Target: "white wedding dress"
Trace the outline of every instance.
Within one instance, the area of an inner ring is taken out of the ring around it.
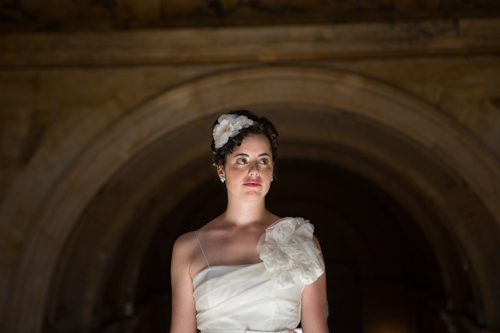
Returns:
[[[198,329],[203,333],[293,332],[300,320],[301,295],[305,286],[315,281],[324,271],[324,264],[321,259],[319,250],[313,240],[313,225],[302,218],[287,217],[276,222],[269,227],[258,243],[257,250],[263,262],[251,265],[229,266],[210,266],[207,261],[208,267],[197,273],[193,278],[194,296],[196,303]]]

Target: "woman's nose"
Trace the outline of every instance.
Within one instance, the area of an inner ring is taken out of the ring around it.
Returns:
[[[257,163],[250,163],[249,174],[252,175],[258,175],[259,173],[258,167]]]

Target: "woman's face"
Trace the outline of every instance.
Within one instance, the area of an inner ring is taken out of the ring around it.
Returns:
[[[228,196],[232,196],[246,200],[252,201],[260,199],[265,197],[269,190],[274,167],[270,143],[266,136],[262,134],[246,136],[242,141],[241,145],[233,150],[232,154],[226,156],[226,161],[225,166],[218,166],[218,176],[225,176]]]

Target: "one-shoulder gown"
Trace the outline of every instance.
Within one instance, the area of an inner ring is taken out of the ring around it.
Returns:
[[[293,332],[300,322],[301,296],[305,286],[315,281],[324,271],[324,264],[321,259],[320,252],[313,240],[313,225],[302,218],[287,217],[279,220],[270,226],[260,240],[257,247],[262,262],[250,265],[230,266],[209,266],[196,274],[193,279],[194,293],[197,315],[197,327],[203,333],[232,333]]]

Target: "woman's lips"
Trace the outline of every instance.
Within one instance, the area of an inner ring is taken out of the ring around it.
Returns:
[[[256,187],[261,186],[261,183],[257,181],[247,181],[243,183],[245,184],[243,185],[251,187]]]

